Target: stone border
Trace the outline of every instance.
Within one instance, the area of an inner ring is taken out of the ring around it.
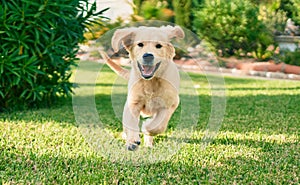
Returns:
[[[295,80],[299,80],[300,82],[300,75],[292,74],[287,74],[280,72],[279,72],[257,71],[253,70],[246,71],[235,68],[224,68],[220,67],[220,68],[212,66],[204,66],[202,71],[196,70],[200,67],[198,67],[194,65],[176,65],[180,68],[193,72],[197,72],[204,73],[204,71],[207,72],[211,72],[216,74],[220,74],[220,71],[225,74],[228,74],[239,77],[261,77],[269,79],[280,79]]]
[[[187,59],[182,59],[178,60],[174,60],[178,67],[185,70],[192,72],[199,73],[207,73],[207,72],[215,74],[220,74],[220,72],[237,77],[261,77],[265,79],[276,79],[295,80],[299,80],[300,82],[300,73],[299,75],[295,74],[289,74],[281,72],[261,71],[254,70],[250,69],[240,69],[234,66],[228,68],[222,67],[217,67],[215,66],[206,59],[207,60],[201,59],[196,59],[191,60]],[[90,50],[95,50],[95,48],[89,46],[83,45],[80,46],[82,52],[78,54],[77,57],[82,60],[91,60],[97,62],[103,63],[102,59],[90,56],[89,53]],[[129,65],[129,60],[125,58],[121,58],[116,60],[120,65],[127,66]]]

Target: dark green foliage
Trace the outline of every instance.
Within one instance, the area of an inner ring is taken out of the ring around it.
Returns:
[[[152,20],[150,19],[165,21],[169,21],[172,19],[173,15],[173,11],[169,9],[168,8],[168,3],[167,1],[155,0],[150,0],[148,1],[143,1],[141,5],[140,15],[147,20]]]
[[[285,11],[287,12],[287,16],[292,19],[295,23],[296,25],[300,25],[300,0],[281,0],[280,8]]]
[[[206,0],[192,0],[192,5],[193,7],[197,7],[201,6],[204,2]]]
[[[176,24],[187,28],[191,28],[191,12],[192,0],[173,0],[173,4],[175,16],[175,22]]]
[[[273,35],[266,27],[261,20],[258,19],[259,11],[258,7],[247,0],[212,0],[206,0],[203,5],[194,12],[194,18],[193,25],[200,38],[206,39],[215,49],[221,51],[223,55],[228,56],[236,54],[238,52],[242,52],[246,53],[255,51],[260,48],[266,49],[269,45],[273,43]]]
[[[287,64],[300,66],[300,50],[299,48],[294,51],[283,51],[281,56],[280,59],[283,62]]]
[[[78,42],[82,42],[84,38],[83,33],[86,27],[92,22],[92,18],[103,12],[94,13],[96,9],[96,4],[94,3],[90,6],[83,0],[53,0],[49,1],[43,0],[37,0],[33,1],[29,0],[1,0],[0,3],[0,111],[7,108],[12,109],[12,108],[36,105],[42,102],[47,103],[51,103],[55,98],[68,95],[72,92],[72,85],[69,80],[71,73],[71,67],[75,65],[76,54],[78,50]]]
[[[133,0],[133,2],[135,6],[134,11],[136,12],[134,13],[138,15],[142,12],[140,12],[143,1],[144,0]]]

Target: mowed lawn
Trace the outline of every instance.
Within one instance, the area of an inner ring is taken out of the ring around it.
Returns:
[[[75,119],[71,98],[63,101],[48,109],[16,111],[8,113],[0,113],[0,184],[300,184],[300,145],[299,141],[300,125],[300,81],[249,79],[230,77],[225,77],[226,97],[226,110],[221,127],[216,137],[207,147],[203,148],[202,139],[211,113],[212,99],[212,92],[206,76],[202,74],[188,73],[197,89],[200,106],[198,123],[190,134],[190,139],[173,155],[168,159],[150,163],[144,161],[133,164],[127,161],[111,160],[109,156],[99,152],[87,140],[87,135],[83,136],[82,131]],[[108,67],[103,66],[95,84],[79,84],[80,87],[91,87],[92,91],[87,93],[93,95],[94,87],[97,112],[107,131],[118,139],[122,129],[120,115],[116,115],[112,105],[112,88],[116,83],[116,76]],[[86,62],[85,74],[96,73],[101,64],[90,62]],[[168,133],[180,123],[173,123],[181,112],[177,110],[171,121]],[[129,152],[124,148],[114,152],[121,156]],[[157,143],[168,139],[168,135],[158,137]],[[126,86],[118,85],[117,87],[126,91]],[[150,150],[160,151],[159,146],[156,147]],[[193,110],[195,109],[192,103],[188,109]],[[86,95],[87,100],[93,97]],[[214,79],[221,78],[214,75]],[[81,98],[84,103],[85,97]]]

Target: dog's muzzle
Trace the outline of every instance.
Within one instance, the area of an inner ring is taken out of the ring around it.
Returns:
[[[151,79],[154,75],[155,71],[159,68],[160,64],[160,62],[154,65],[154,58],[153,54],[149,53],[145,53],[142,58],[144,58],[143,59],[142,63],[138,62],[138,67],[141,73],[141,76],[145,79]]]
[[[144,79],[151,79],[154,75],[156,71],[159,67],[161,62],[160,62],[155,65],[147,65],[141,64],[138,62],[137,62],[139,70],[140,70],[141,74]]]

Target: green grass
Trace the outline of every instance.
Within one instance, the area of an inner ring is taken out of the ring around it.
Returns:
[[[200,116],[196,127],[184,146],[174,155],[167,159],[153,163],[143,162],[131,164],[127,161],[113,160],[99,152],[87,141],[87,136],[83,136],[81,126],[76,123],[71,98],[49,109],[18,111],[0,114],[0,184],[300,184],[300,147],[299,140],[300,118],[300,83],[296,81],[246,79],[229,77],[225,77],[227,106],[222,126],[217,136],[210,145],[203,149],[202,139],[211,111],[211,91],[206,76],[197,74],[190,74],[194,84],[200,86],[198,90],[198,97],[200,104]],[[112,84],[115,84],[116,75],[104,66],[96,82],[95,95],[97,114],[108,132],[118,138],[122,128],[119,115],[115,115],[111,101]],[[158,138],[157,143],[164,142],[173,129],[179,124],[180,107],[173,116],[168,133]],[[93,85],[82,82],[79,86],[90,88],[90,92],[80,92],[79,101],[85,102],[93,99]],[[100,68],[97,63],[87,63],[85,74],[97,73]],[[121,156],[126,156],[128,152],[123,147],[117,152]],[[120,96],[122,101],[125,94],[121,92],[113,97]],[[122,83],[115,87],[122,89],[126,87]],[[151,150],[160,151],[159,145]],[[135,155],[132,151],[129,155]],[[194,108],[192,103],[190,109]],[[141,155],[137,151],[136,155]]]

